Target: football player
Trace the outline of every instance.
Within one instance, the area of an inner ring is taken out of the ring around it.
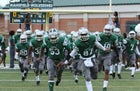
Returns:
[[[72,60],[72,64],[71,64],[73,69],[72,70],[74,71],[74,75],[75,81],[74,79],[75,83],[78,83],[78,75],[81,75],[81,71],[78,70],[78,65],[80,60],[80,56],[79,53],[76,53],[74,59]],[[73,42],[77,40],[79,35],[78,36],[78,32],[74,31],[75,32],[71,33],[71,37],[72,43],[71,43],[73,47]],[[72,47],[72,49],[73,49],[73,48]]]
[[[5,63],[6,55],[6,47],[5,40],[4,36],[0,36],[0,44],[1,50],[0,51],[1,51],[0,55],[1,59],[0,64],[3,63],[4,67],[6,67],[6,61]]]
[[[57,29],[53,28],[51,28],[48,32],[48,37],[45,38],[44,43],[42,46],[41,50],[40,59],[42,56],[43,51],[44,53],[44,49],[46,49],[47,55],[47,67],[49,79],[48,84],[49,82],[49,91],[53,91],[54,83],[54,78],[56,74],[57,79],[56,84],[57,87],[61,81],[62,73],[64,69],[64,65],[65,63],[64,61],[66,60],[65,55],[65,50],[68,50],[69,52],[70,48],[68,44],[67,39],[65,37],[59,36],[59,33]]]
[[[140,43],[140,24],[138,24],[135,26],[136,38]],[[140,69],[138,63],[139,61],[140,63],[139,57],[136,53],[136,71],[140,71]],[[140,44],[139,42],[138,48],[140,51]]]
[[[74,41],[73,45],[74,43],[74,48],[70,54],[71,57],[74,58],[75,58],[75,54],[78,53],[79,53],[80,57],[80,61],[78,63],[78,70],[82,71],[83,75],[84,73],[86,88],[87,86],[87,91],[93,91],[91,80],[91,78],[93,79],[97,79],[97,75],[98,69],[97,62],[95,60],[95,51],[94,49],[96,45],[98,48],[102,48],[100,49],[104,51],[109,51],[109,50],[105,48],[97,41],[95,36],[94,35],[90,35],[89,32],[90,31],[86,28],[84,27],[80,27],[82,28],[79,28],[78,33],[80,38],[75,41]]]
[[[134,31],[130,31],[128,34],[128,39],[127,37],[124,41],[126,53],[127,66],[131,67],[131,78],[135,78],[134,77],[136,66],[135,62],[136,60],[136,53],[139,57],[140,55],[138,48],[139,41],[136,39],[136,33]]]
[[[114,27],[113,32],[116,36],[117,40],[117,43],[115,47],[113,48],[112,53],[112,63],[110,67],[110,73],[112,76],[114,80],[115,76],[115,67],[116,69],[115,64],[117,64],[117,65],[118,71],[117,69],[118,73],[119,74],[117,74],[119,79],[121,79],[121,73],[120,75],[121,71],[122,66],[121,68],[122,61],[122,57],[123,45],[123,36],[121,34],[120,28],[115,28]]]
[[[16,53],[17,51],[19,58],[20,56],[19,63],[20,70],[22,74],[22,80],[23,82],[26,78],[28,73],[29,68],[29,64],[27,58],[27,54],[29,46],[29,43],[27,41],[27,36],[24,34],[23,33],[20,37],[20,43],[19,41],[16,45]]]
[[[100,49],[98,50],[98,54],[97,58],[99,62],[99,71],[101,71],[104,66],[104,78],[103,87],[103,91],[107,91],[108,81],[109,77],[109,73],[111,62],[111,57],[112,59],[111,55],[111,51],[107,52]],[[107,24],[104,26],[103,33],[99,34],[99,38],[100,37],[98,41],[106,48],[109,48],[110,49],[116,45],[117,38],[116,37],[113,33],[112,35],[112,26],[109,24]]]
[[[38,61],[41,46],[43,43],[43,32],[39,31],[35,34],[35,38],[33,38],[30,42],[30,44],[28,52],[28,61],[30,64],[31,55],[30,57],[32,51],[34,54],[33,60],[33,64],[35,68],[34,73],[35,71],[36,79],[36,84],[39,85],[40,85],[40,78],[39,77],[40,71],[43,71],[44,69],[44,65],[45,63],[44,56],[41,61],[39,59]]]
[[[20,36],[22,33],[22,29],[18,28],[20,29],[17,29],[15,36],[14,34],[15,44],[19,42],[20,40]],[[18,53],[16,51],[15,55],[15,59],[17,62],[18,58]]]

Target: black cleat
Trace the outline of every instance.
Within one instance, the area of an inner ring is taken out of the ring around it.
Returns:
[[[60,82],[60,80],[57,80],[56,82],[56,86],[58,86]]]
[[[135,78],[134,77],[134,75],[131,75],[131,79]]]
[[[115,73],[113,73],[112,76],[113,79],[115,79]]]
[[[121,75],[119,74],[118,73],[118,78],[121,79]]]
[[[40,85],[40,81],[36,81],[36,85],[39,86]]]
[[[75,81],[76,85],[78,82],[78,80],[76,78]]]
[[[22,77],[22,81],[25,81],[25,77],[23,75]]]
[[[41,74],[44,72],[41,70],[40,73]]]

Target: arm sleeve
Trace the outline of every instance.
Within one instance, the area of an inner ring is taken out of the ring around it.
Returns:
[[[95,45],[99,48],[105,51],[107,49],[101,45],[98,41],[95,41]]]
[[[74,58],[75,57],[76,49],[73,49],[69,55]]]
[[[140,53],[138,47],[139,46],[137,46],[135,51],[137,55],[139,55],[140,57]]]

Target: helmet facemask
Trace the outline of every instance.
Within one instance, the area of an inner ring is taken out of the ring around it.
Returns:
[[[26,43],[27,41],[27,36],[23,34],[20,36],[20,43]]]
[[[82,42],[83,41],[87,41],[89,38],[89,32],[87,28],[81,27],[78,32],[79,36]]]
[[[131,39],[135,39],[136,35],[137,34],[133,31],[130,31],[128,35],[129,38]]]
[[[80,34],[80,39],[83,41],[87,41],[89,39],[89,35],[87,34]]]
[[[104,31],[105,35],[110,36],[112,34],[112,30],[110,29],[104,29]]]
[[[59,34],[57,29],[53,28],[51,29],[50,29],[48,33],[49,37],[51,43],[56,43],[58,39]]]
[[[36,34],[36,40],[38,41],[42,41],[43,39],[43,33],[40,31],[39,30]]]

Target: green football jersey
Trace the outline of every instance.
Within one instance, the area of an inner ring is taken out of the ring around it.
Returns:
[[[113,34],[109,35],[111,36],[107,36],[103,33],[100,33],[102,34],[99,34],[100,40],[99,41],[105,48],[109,48],[110,49],[115,46],[116,46],[117,42],[117,39],[115,35]],[[105,55],[111,52],[102,51],[104,50],[100,49],[99,50],[98,52],[103,55]]]
[[[20,40],[20,35],[15,34],[14,36],[15,44],[19,42]]]
[[[70,49],[70,45],[68,43],[67,39],[64,37],[59,37],[56,43],[54,43],[50,42],[49,38],[47,37],[46,36],[44,43],[42,47],[46,48],[47,53],[48,57],[54,60],[63,60],[65,57],[65,49],[69,51]]]
[[[116,35],[117,41],[117,45],[116,43],[117,48],[122,48],[123,46],[123,39],[124,39],[122,35]]]
[[[89,35],[89,39],[85,42],[86,41],[82,41],[79,39],[78,38],[75,42],[74,40],[74,45],[80,55],[84,58],[92,57],[94,54],[95,43],[94,45],[95,41],[96,43],[96,37],[93,35]]]
[[[24,43],[21,43],[19,41],[16,45],[16,51],[21,53],[20,54],[19,56],[24,58],[27,57],[28,47],[29,49],[29,43],[28,42]]]
[[[127,43],[126,45],[125,43],[126,47],[126,53],[131,54],[135,53],[136,47],[136,45],[137,47],[139,43],[137,39],[130,39],[128,38],[126,39]]]
[[[39,41],[41,42],[37,41],[34,37],[30,42],[30,46],[33,48],[33,52],[35,57],[39,57],[40,50],[43,43],[43,41]]]

